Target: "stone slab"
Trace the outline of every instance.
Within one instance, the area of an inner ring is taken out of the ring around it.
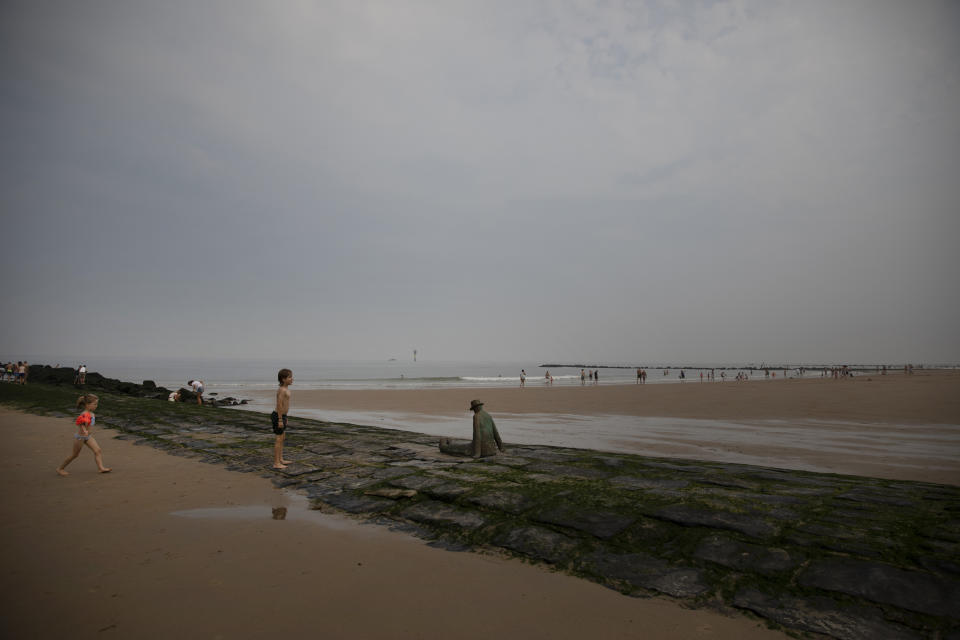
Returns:
[[[498,490],[494,490],[467,498],[468,502],[488,508],[506,512],[513,514],[518,514],[528,510],[536,504],[534,500],[522,494],[514,492]]]
[[[856,596],[879,603],[889,604],[913,611],[960,620],[960,584],[924,572],[904,570],[887,564],[844,558],[816,561],[802,571],[798,577],[799,584]]]
[[[507,533],[494,539],[494,543],[500,546],[528,556],[554,564],[563,562],[578,544],[577,540],[545,528],[534,526],[529,526],[512,529]]]
[[[815,598],[802,599],[790,596],[779,597],[763,594],[753,588],[736,592],[732,605],[742,609],[746,609],[789,628],[826,635],[839,640],[919,640],[922,636],[911,629],[884,619],[881,612],[867,607],[853,607],[848,604],[842,605],[827,598]]]
[[[642,553],[619,554],[598,552],[586,557],[583,566],[589,571],[607,578],[625,582],[632,587],[655,591],[676,597],[694,597],[705,594],[710,588],[701,569],[672,565],[661,559]]]
[[[689,482],[681,479],[650,477],[622,476],[617,476],[608,481],[616,487],[634,490],[673,489],[680,489],[688,486]]]
[[[797,569],[805,557],[796,553],[792,554],[783,549],[773,548],[745,543],[720,535],[713,535],[702,540],[694,553],[695,557],[713,562],[736,570],[754,572],[764,575],[775,575]]]
[[[767,522],[757,515],[749,515],[709,509],[687,505],[672,505],[667,507],[650,511],[647,515],[669,521],[686,526],[699,526],[723,529],[736,531],[755,538],[762,539],[769,538],[777,534],[778,528]]]
[[[458,509],[443,503],[428,500],[412,506],[403,511],[398,515],[415,522],[443,526],[454,526],[466,529],[475,529],[486,524],[486,518],[475,512]]]
[[[571,465],[555,464],[547,462],[535,462],[525,467],[524,470],[532,472],[549,474],[560,478],[593,479],[602,479],[609,478],[611,473],[604,471],[593,469],[576,467]]]
[[[620,514],[597,511],[578,511],[562,509],[554,509],[534,515],[533,519],[540,522],[570,528],[588,533],[600,539],[607,539],[611,538],[625,529],[635,522],[634,518]]]

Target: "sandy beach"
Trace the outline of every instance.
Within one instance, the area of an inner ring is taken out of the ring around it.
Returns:
[[[257,638],[294,633],[330,638],[580,638],[587,634],[607,638],[786,638],[745,617],[729,618],[713,612],[685,609],[666,599],[633,599],[592,583],[502,557],[437,550],[412,537],[339,517],[303,510],[303,499],[273,488],[269,481],[113,439],[108,429],[96,432],[112,474],[97,474],[88,450],[68,468],[72,475],[61,479],[53,470],[69,450],[73,427],[70,420],[32,416],[0,407],[6,464],[0,472],[5,491],[2,507],[2,609],[0,633],[3,637]],[[288,507],[286,520],[272,520],[272,508]]]
[[[379,421],[385,415],[414,430],[432,434],[468,438],[470,433],[469,401],[476,396],[483,399],[507,442],[546,444],[837,473],[960,485],[960,371],[923,371],[913,375],[861,376],[846,380],[818,379],[708,383],[692,380],[683,384],[535,386],[534,382],[522,389],[322,390],[295,390],[291,414],[337,420],[337,413],[359,412]],[[272,405],[272,391],[252,394],[263,409]]]

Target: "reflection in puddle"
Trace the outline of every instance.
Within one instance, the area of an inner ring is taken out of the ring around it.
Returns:
[[[245,505],[191,509],[172,512],[171,515],[184,518],[212,520],[275,520],[308,521],[329,529],[359,531],[367,531],[374,535],[374,527],[364,527],[359,523],[341,515],[322,512],[310,508],[309,500],[304,496],[282,490],[271,503],[273,504]]]

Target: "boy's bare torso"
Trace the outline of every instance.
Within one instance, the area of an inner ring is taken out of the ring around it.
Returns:
[[[289,409],[291,392],[288,386],[280,386],[277,391],[276,406],[276,412],[280,415],[286,415]]]

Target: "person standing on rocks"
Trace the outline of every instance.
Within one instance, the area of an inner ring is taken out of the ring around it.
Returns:
[[[471,443],[465,444],[453,444],[449,438],[441,438],[439,444],[440,451],[449,455],[470,456],[476,458],[496,455],[498,451],[504,454],[505,450],[493,419],[483,408],[483,402],[475,399],[471,402],[470,409],[474,412],[473,423],[473,439]]]
[[[291,393],[289,388],[293,381],[293,375],[291,369],[283,368],[278,373],[278,379],[280,386],[277,392],[275,410],[271,415],[272,428],[275,435],[274,458],[273,469],[283,469],[292,462],[283,459],[283,448],[285,440],[285,430],[287,426],[287,415],[289,410]]]
[[[187,383],[193,390],[196,395],[197,399],[197,404],[202,406],[202,395],[204,391],[204,382],[201,380],[192,380]]]

